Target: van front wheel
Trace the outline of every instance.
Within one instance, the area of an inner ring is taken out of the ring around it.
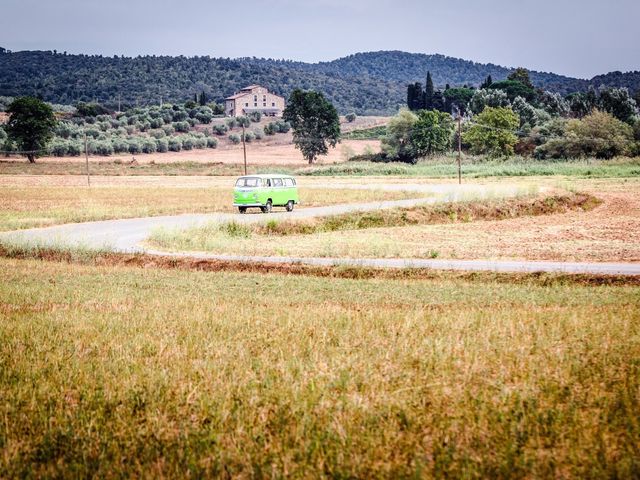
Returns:
[[[267,201],[267,202],[264,207],[261,207],[263,213],[271,213],[272,209],[272,204],[271,200]]]
[[[247,208],[245,207],[238,207],[239,213],[241,214],[245,214],[247,210]]]
[[[286,205],[286,211],[289,212],[293,211],[294,207],[294,201],[290,200],[289,200]]]

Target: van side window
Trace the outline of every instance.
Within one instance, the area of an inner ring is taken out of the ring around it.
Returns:
[[[284,183],[285,187],[293,187],[293,183],[292,179],[288,178],[286,178],[285,180],[284,178]]]
[[[273,183],[274,187],[282,187],[283,185],[282,179],[276,178],[274,180],[273,178]]]
[[[269,179],[263,179],[263,186],[266,187],[270,187],[271,185],[271,180]]]

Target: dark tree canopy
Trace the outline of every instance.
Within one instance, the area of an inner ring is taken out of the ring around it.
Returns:
[[[328,154],[328,146],[335,147],[340,138],[340,126],[338,113],[333,105],[319,92],[296,89],[292,93],[283,114],[283,119],[291,124],[293,131],[293,140],[296,146],[302,153],[304,157],[311,164],[318,156]]]
[[[46,148],[48,141],[52,138],[54,129],[56,125],[56,120],[51,106],[39,99],[31,97],[22,97],[14,100],[9,106],[7,110],[9,117],[7,125],[7,133],[14,140],[21,151],[25,152],[29,162],[34,163],[36,158],[41,155]]]

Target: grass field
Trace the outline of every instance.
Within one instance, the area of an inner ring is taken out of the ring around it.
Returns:
[[[379,147],[375,142],[359,140],[348,140],[333,150],[331,158],[324,159],[323,163],[309,167],[295,155],[282,146],[258,147],[254,153],[258,160],[250,162],[248,173],[264,173],[277,172],[309,176],[383,176],[422,177],[447,179],[457,177],[457,165],[455,156],[443,156],[421,161],[416,165],[397,163],[346,162],[347,158],[370,149],[378,151]],[[505,160],[489,161],[485,159],[465,156],[462,169],[463,178],[554,176],[564,176],[588,178],[607,178],[640,177],[640,159],[622,158],[604,161],[595,159],[573,160],[540,160],[516,158]],[[204,156],[198,152],[181,152],[170,157],[164,154],[163,160],[153,161],[140,159],[132,164],[130,157],[115,160],[104,157],[98,161],[91,161],[91,175],[118,175],[122,176],[143,175],[189,175],[228,176],[241,175],[243,171],[241,152],[234,150]],[[85,175],[85,162],[54,159],[43,159],[31,165],[23,161],[0,160],[0,175]]]
[[[640,235],[640,182],[636,179],[567,180],[555,182],[539,178],[536,183],[552,189],[560,187],[557,194],[545,199],[501,200],[423,207],[327,218],[301,222],[273,222],[247,230],[226,228],[217,224],[184,231],[158,230],[152,235],[151,244],[162,249],[207,251],[222,254],[231,254],[318,257],[351,257],[483,259],[612,262],[640,262],[640,243],[636,240]],[[588,194],[585,204],[571,200],[582,198],[582,193]],[[527,187],[527,182],[515,183]]]
[[[0,185],[0,197],[2,201],[0,208],[0,230],[13,230],[84,221],[164,215],[186,213],[231,212],[235,210],[232,205],[232,187],[182,187],[165,184],[161,186],[124,186],[124,182],[119,182],[119,186],[110,185],[106,186],[95,185],[90,188],[83,186],[55,186],[55,182],[46,182],[45,185]],[[306,188],[300,188],[300,195],[304,200],[304,207],[342,203],[413,198],[424,194],[400,191]],[[229,185],[233,185],[233,179],[227,179]]]
[[[508,478],[520,477],[629,478],[640,476],[638,412],[640,408],[640,288],[636,286],[585,286],[571,282],[521,278],[511,283],[480,275],[475,281],[443,276],[430,280],[361,280],[228,272],[213,273],[69,264],[0,258],[0,451],[0,477],[168,477],[237,476],[241,477],[326,476],[337,478],[403,477]]]
[[[516,158],[505,160],[490,161],[483,159],[466,158],[462,168],[463,178],[511,177],[532,176],[564,176],[590,178],[629,177],[640,177],[640,159],[623,158],[607,161],[591,159],[577,160],[540,161],[540,160]],[[458,176],[457,164],[454,155],[425,160],[413,165],[398,163],[350,162],[329,165],[324,165],[301,168],[295,171],[298,175],[329,176],[378,176],[383,175],[406,176],[418,176],[433,178],[453,178]]]

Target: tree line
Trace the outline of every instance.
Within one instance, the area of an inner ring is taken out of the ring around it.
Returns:
[[[281,60],[254,58],[213,58],[206,56],[187,57],[153,56],[134,57],[90,55],[69,55],[64,52],[38,51],[9,52],[0,50],[0,96],[34,96],[55,104],[100,103],[111,109],[125,109],[164,103],[181,103],[198,95],[197,103],[201,102],[200,96],[204,93],[206,102],[219,102],[247,84],[260,84],[287,98],[295,88],[319,91],[343,114],[354,112],[359,115],[395,113],[406,102],[406,84],[429,70],[436,85],[448,83],[453,87],[478,86],[489,74],[496,80],[505,79],[513,70],[490,64],[481,64],[439,55],[410,54],[405,52],[373,52],[357,54],[333,61],[314,64]],[[585,91],[591,86],[627,87],[634,92],[640,88],[640,72],[615,72],[586,81],[548,73],[531,72],[531,80],[536,87],[564,95],[576,91]],[[456,92],[463,96],[466,91]]]

